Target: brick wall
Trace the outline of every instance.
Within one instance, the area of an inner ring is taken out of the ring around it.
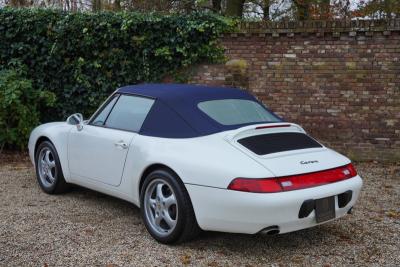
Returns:
[[[315,22],[299,23],[243,23],[237,33],[226,34],[221,40],[226,49],[227,63],[220,65],[202,65],[195,69],[192,78],[191,83],[236,86],[249,90],[269,107],[288,121],[300,124],[313,136],[320,140],[326,145],[342,152],[356,160],[373,160],[400,161],[400,19],[390,21]]]

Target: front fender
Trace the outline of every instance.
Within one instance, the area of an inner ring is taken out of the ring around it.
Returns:
[[[55,122],[43,124],[37,127],[31,132],[28,145],[29,152],[29,156],[32,163],[35,167],[35,148],[37,147],[39,139],[46,138],[50,140],[55,147],[57,151],[60,161],[61,166],[65,180],[68,182],[70,175],[68,165],[68,157],[67,155],[68,151],[67,147],[68,143],[68,134],[74,125],[70,125],[65,122]]]

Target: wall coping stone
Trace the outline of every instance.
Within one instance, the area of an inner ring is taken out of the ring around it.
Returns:
[[[400,32],[400,19],[393,19],[389,20],[343,20],[321,21],[316,20],[304,21],[296,21],[273,22],[266,21],[258,22],[240,22],[236,31],[224,35],[235,37],[239,34],[270,34],[273,36],[279,36],[279,34],[288,34],[291,36],[296,33],[320,33],[319,35],[324,35],[324,33],[332,33],[336,34],[340,33],[361,32],[383,32],[386,34],[394,32]]]

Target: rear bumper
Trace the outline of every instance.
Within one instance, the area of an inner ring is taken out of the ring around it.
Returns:
[[[305,200],[322,198],[330,196],[335,196],[335,203],[336,219],[344,216],[355,203],[358,198],[362,185],[362,181],[361,177],[357,176],[350,179],[322,186],[305,189],[279,193],[250,193],[188,184],[185,184],[191,198],[197,220],[200,227],[204,230],[240,233],[254,234],[269,226],[278,226],[280,229],[280,233],[284,233],[299,230],[317,225],[314,210],[306,218],[298,219],[299,211],[302,204]],[[352,190],[352,197],[349,203],[343,208],[339,208],[337,196],[338,195],[347,191]]]

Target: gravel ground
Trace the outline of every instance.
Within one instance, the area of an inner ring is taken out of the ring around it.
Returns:
[[[196,241],[176,246],[167,246],[159,244],[150,237],[141,221],[138,208],[129,203],[82,188],[75,188],[69,193],[58,196],[51,196],[42,192],[37,185],[33,169],[28,162],[20,163],[2,163],[0,158],[0,266],[80,266],[84,265],[109,266],[155,266],[178,265],[209,266],[257,266],[262,265],[285,266],[291,265],[314,266],[358,265],[393,266],[400,266],[400,166],[371,163],[357,164],[358,171],[364,178],[364,187],[358,204],[355,208],[353,214],[334,222],[292,233],[275,236],[256,236],[205,232]]]

